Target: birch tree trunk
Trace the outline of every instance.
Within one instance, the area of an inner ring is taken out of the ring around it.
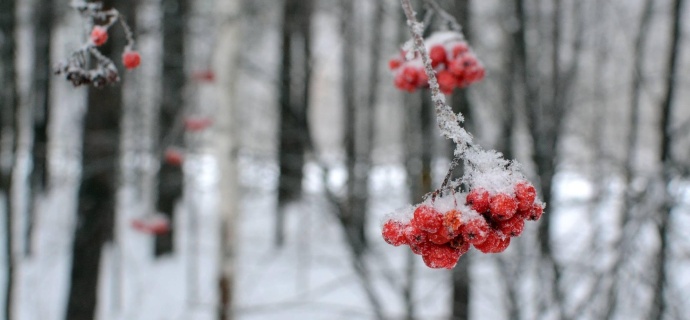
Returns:
[[[237,142],[235,94],[241,49],[241,32],[242,2],[237,0],[217,2],[218,35],[214,57],[215,65],[218,75],[218,81],[215,88],[218,96],[218,107],[216,111],[217,127],[214,146],[215,156],[219,162],[220,177],[219,188],[220,241],[221,249],[219,283],[218,320],[229,320],[234,318],[232,313],[233,299],[232,295],[235,278],[237,227],[239,212],[239,199],[237,157],[238,140]]]

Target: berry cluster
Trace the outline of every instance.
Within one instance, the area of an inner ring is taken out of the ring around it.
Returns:
[[[441,92],[449,95],[455,88],[463,88],[483,79],[485,74],[484,68],[460,34],[452,32],[438,32],[431,36],[425,41],[431,60],[432,67],[434,68]],[[389,62],[389,68],[394,72],[394,85],[401,90],[412,92],[419,88],[425,88],[429,86],[428,79],[420,57],[417,53],[411,59],[407,59],[407,52],[403,50],[399,57],[392,58]]]
[[[73,5],[83,15],[89,18],[92,25],[97,21],[104,24],[97,24],[92,27],[88,42],[73,52],[70,58],[57,64],[54,69],[55,74],[64,74],[68,80],[75,86],[92,84],[96,87],[101,87],[118,82],[120,78],[116,67],[112,60],[101,53],[98,48],[106,43],[109,37],[108,30],[115,22],[119,22],[125,31],[127,42],[121,58],[125,69],[134,69],[140,65],[141,57],[139,53],[133,50],[134,40],[130,28],[116,9],[103,10],[102,4],[74,0]],[[94,68],[89,69],[87,65],[89,56],[94,57],[97,63]]]
[[[538,220],[543,212],[544,204],[536,198],[536,189],[527,181],[523,180],[514,185],[511,192],[489,192],[486,188],[476,187],[468,193],[456,193],[452,195],[444,195],[435,199],[428,200],[408,210],[404,217],[389,218],[383,223],[382,236],[386,242],[395,246],[408,245],[415,254],[421,255],[426,265],[431,268],[453,268],[461,256],[469,250],[471,246],[484,253],[501,253],[509,246],[512,237],[517,237],[522,233],[526,220]]]

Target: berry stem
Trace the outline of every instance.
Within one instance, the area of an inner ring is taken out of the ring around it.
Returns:
[[[454,31],[460,34],[462,40],[466,40],[463,33],[461,24],[455,19],[455,17],[442,8],[435,0],[425,0],[423,1],[432,8],[450,27]]]
[[[460,113],[455,114],[447,104],[444,96],[441,92],[439,86],[434,70],[432,66],[430,57],[424,42],[422,33],[424,29],[423,24],[416,20],[416,14],[413,9],[410,0],[400,0],[406,16],[409,29],[412,36],[415,49],[420,55],[424,66],[425,72],[428,77],[432,100],[435,106],[437,121],[438,125],[443,136],[454,141],[456,144],[455,157],[461,157],[469,147],[473,147],[472,137],[460,124],[464,119]]]

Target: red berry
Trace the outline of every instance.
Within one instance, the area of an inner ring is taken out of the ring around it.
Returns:
[[[390,70],[395,70],[399,68],[402,64],[403,62],[401,59],[397,58],[393,58],[388,61],[389,66]]]
[[[452,74],[461,79],[464,77],[465,71],[465,67],[464,67],[462,59],[457,58],[459,59],[454,59],[450,61],[448,65],[448,69]]]
[[[428,244],[428,233],[415,227],[409,224],[404,230],[404,235],[406,239],[408,244],[414,253],[421,254],[421,250],[424,244]]]
[[[404,91],[413,92],[416,88],[413,84],[409,83],[405,78],[404,74],[401,72],[396,75],[394,79],[394,85],[399,89]]]
[[[449,242],[449,245],[453,248],[457,249],[458,250],[463,254],[469,251],[470,247],[470,243],[464,240],[463,236],[461,235],[457,237],[456,237]]]
[[[213,120],[209,118],[199,117],[197,118],[189,117],[184,119],[184,126],[186,130],[194,132],[203,130],[209,127],[213,124]]]
[[[199,70],[192,73],[192,78],[197,81],[211,83],[215,81],[215,73],[211,70]]]
[[[456,80],[454,76],[451,72],[444,70],[442,70],[437,72],[437,78],[439,86],[441,92],[445,94],[450,94],[456,86]]]
[[[435,233],[442,228],[443,224],[443,215],[431,206],[427,205],[421,205],[415,209],[413,217],[411,221],[412,225],[421,230],[431,233]]]
[[[90,37],[91,41],[94,45],[99,46],[103,45],[108,40],[108,36],[107,29],[101,26],[94,26],[91,32]]]
[[[526,220],[530,220],[535,221],[540,219],[543,213],[544,208],[542,203],[536,203],[534,204],[533,204],[532,208],[529,212],[529,214]]]
[[[431,59],[432,67],[436,68],[437,66],[441,64],[445,64],[447,62],[447,58],[445,48],[441,45],[436,45],[432,47],[431,46],[430,52],[429,54]]]
[[[132,69],[136,68],[140,65],[141,59],[140,54],[136,51],[131,50],[127,50],[122,54],[122,59],[124,67],[128,69]]]
[[[425,69],[420,68],[419,70],[418,68],[418,80],[416,85],[419,87],[425,87],[425,88],[429,86],[429,79],[427,75],[424,70]]]
[[[462,54],[468,52],[469,48],[466,43],[461,42],[461,43],[456,44],[452,49],[452,56],[453,58],[457,57]]]
[[[407,226],[400,222],[392,220],[387,220],[384,224],[382,228],[382,235],[385,241],[390,244],[394,246],[399,246],[407,243],[407,239],[406,239],[404,231]]]
[[[514,216],[517,210],[517,201],[512,197],[506,194],[497,194],[491,198],[490,206],[489,207],[490,211],[490,215],[493,220],[500,221],[509,219]]]
[[[407,66],[402,69],[403,78],[409,83],[414,84],[416,84],[418,80],[418,70],[415,68],[411,66]]]
[[[515,187],[515,191],[518,202],[518,210],[524,211],[525,210],[529,210],[532,206],[536,197],[536,188],[527,182],[519,182]]]
[[[452,238],[460,234],[463,226],[462,217],[462,212],[455,210],[450,210],[444,214],[443,221],[443,225],[447,232]]]
[[[525,223],[523,218],[518,215],[516,215],[511,218],[507,220],[503,221],[499,223],[499,230],[505,235],[511,237],[515,237],[519,236],[522,232],[524,228]]]
[[[180,166],[183,162],[183,157],[182,153],[178,150],[174,149],[171,148],[166,150],[164,155],[164,159],[166,163],[171,165],[174,166]]]
[[[437,245],[431,244],[426,246],[422,252],[422,257],[424,262],[428,267],[433,268],[441,268],[452,269],[456,265],[458,260],[462,254],[461,250],[455,249],[448,245]]]
[[[476,245],[484,242],[487,238],[491,230],[489,225],[483,217],[478,217],[480,218],[473,219],[467,222],[464,226],[462,233],[464,240],[468,243]]]
[[[453,236],[450,234],[446,228],[441,228],[435,233],[429,233],[428,236],[428,241],[435,244],[445,244],[452,240]]]
[[[487,239],[481,244],[474,245],[476,249],[484,253],[496,253],[503,252],[507,248],[510,243],[510,237],[506,237],[498,231],[492,230],[488,235]]]
[[[471,189],[466,198],[466,204],[470,205],[472,209],[476,211],[481,214],[487,212],[490,207],[490,197],[489,192],[482,188]]]

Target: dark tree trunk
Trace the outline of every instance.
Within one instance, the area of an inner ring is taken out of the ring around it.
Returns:
[[[280,173],[278,191],[278,206],[275,233],[276,245],[281,246],[284,241],[285,204],[300,197],[302,193],[302,183],[305,152],[310,146],[310,138],[307,117],[311,72],[311,18],[314,5],[312,0],[286,0],[283,13],[282,48],[282,57],[280,75],[280,98],[279,159]]]
[[[654,299],[649,319],[662,319],[668,308],[665,296],[668,279],[668,256],[670,248],[670,236],[669,231],[672,210],[674,206],[671,195],[667,191],[674,176],[672,148],[673,137],[671,123],[674,97],[679,74],[680,46],[684,4],[684,0],[673,0],[672,11],[671,42],[669,52],[666,83],[666,90],[661,103],[661,123],[660,127],[661,147],[659,160],[663,165],[663,177],[664,197],[657,223],[657,233],[660,240],[660,246],[654,267],[656,275],[654,286]]]
[[[162,71],[163,91],[159,120],[159,145],[164,153],[169,144],[181,143],[181,118],[184,101],[184,89],[186,78],[184,71],[184,50],[186,15],[189,7],[188,0],[164,0],[162,4],[163,12],[163,33],[162,37],[163,55],[163,67]],[[158,182],[156,210],[166,215],[172,220],[175,206],[182,194],[183,178],[181,166],[166,162],[163,156],[158,175]],[[159,255],[171,252],[173,248],[173,240],[175,229],[170,232],[156,236],[155,247],[155,254]]]
[[[85,119],[83,154],[83,168],[82,179],[79,191],[77,226],[74,243],[71,281],[66,319],[72,320],[93,319],[95,315],[98,281],[102,247],[105,242],[112,238],[115,209],[116,177],[119,141],[119,121],[121,117],[122,86],[116,85],[100,89],[89,88],[88,107]],[[112,40],[102,47],[103,54],[112,57],[118,57],[125,43],[123,33],[115,28],[110,33]],[[125,17],[134,17],[134,3],[128,0],[127,3],[119,2],[118,8]],[[106,9],[112,7],[113,1],[107,1],[103,4]],[[133,26],[134,21],[130,19],[128,23]]]
[[[47,126],[49,115],[50,92],[51,66],[50,60],[51,44],[51,37],[54,18],[53,1],[47,1],[41,5],[36,7],[35,22],[35,30],[33,83],[32,98],[33,137],[32,162],[32,169],[29,180],[32,197],[29,202],[28,213],[30,217],[30,229],[33,224],[34,211],[33,206],[37,197],[44,192],[47,176]],[[32,247],[27,245],[29,252]],[[32,233],[29,229],[28,234]]]
[[[5,197],[5,203],[3,209],[5,216],[6,229],[4,230],[7,267],[5,271],[6,281],[4,307],[4,319],[13,319],[13,297],[12,293],[14,284],[15,261],[12,252],[13,243],[12,238],[12,224],[10,188],[12,184],[12,163],[14,156],[14,116],[17,105],[16,60],[16,46],[15,29],[16,21],[14,0],[0,0],[0,132],[0,156],[4,157],[0,160],[0,191]]]
[[[451,319],[455,320],[464,319],[469,319],[470,299],[470,285],[469,268],[472,255],[466,253],[459,261],[457,265],[452,271],[452,278],[453,282]],[[473,132],[473,116],[467,89],[455,90],[451,98],[453,111],[462,113],[465,119],[464,126],[469,132]],[[471,0],[459,0],[453,2],[453,14],[458,21],[463,27],[463,32],[467,40],[471,41],[472,37],[471,30]],[[455,146],[453,145],[448,152],[451,159],[454,157],[453,153]],[[456,174],[463,175],[461,164],[456,170]]]

